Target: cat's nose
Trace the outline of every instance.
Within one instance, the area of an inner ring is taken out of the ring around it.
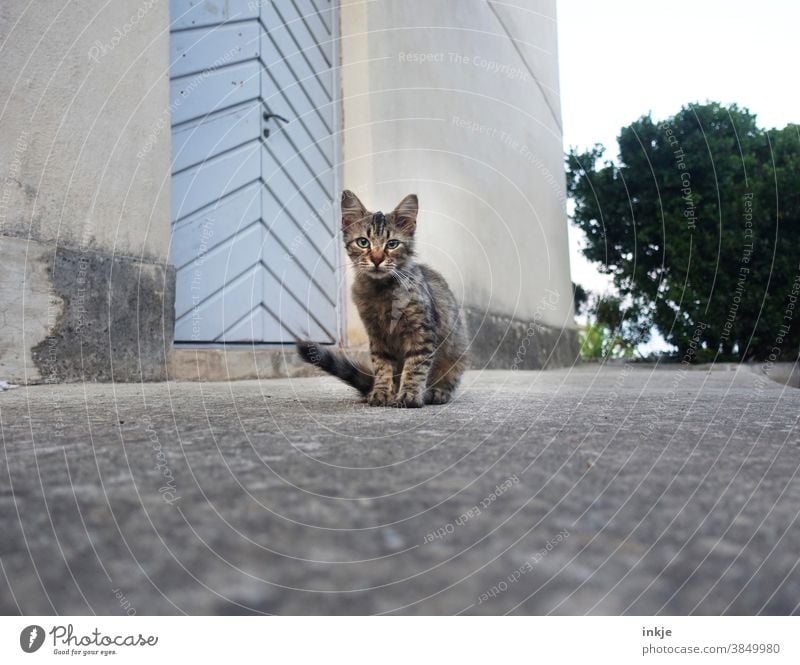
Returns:
[[[383,262],[384,258],[384,254],[382,252],[380,253],[371,253],[371,259],[374,265],[377,267]]]

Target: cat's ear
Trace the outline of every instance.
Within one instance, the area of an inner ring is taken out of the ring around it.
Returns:
[[[418,199],[416,194],[410,194],[401,201],[394,210],[393,213],[397,224],[407,232],[413,234],[416,228],[416,223],[419,205],[418,204]]]
[[[368,215],[368,212],[362,203],[352,191],[348,190],[343,190],[341,201],[342,228],[345,229],[353,223]]]

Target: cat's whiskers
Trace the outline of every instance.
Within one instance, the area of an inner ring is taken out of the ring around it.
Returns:
[[[411,271],[400,268],[396,271],[400,277],[405,280],[406,288],[409,290],[413,289],[416,285],[416,279],[414,275]]]
[[[403,288],[407,291],[411,289],[412,283],[410,279],[399,269],[391,268],[390,273],[398,282]]]

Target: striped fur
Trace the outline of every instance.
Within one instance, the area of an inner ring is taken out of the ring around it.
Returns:
[[[297,343],[300,355],[308,362],[356,387],[373,406],[420,407],[424,404],[444,404],[453,397],[466,366],[467,336],[460,309],[444,278],[436,271],[414,260],[414,243],[418,206],[417,195],[408,195],[390,214],[370,213],[352,192],[344,191],[342,198],[342,225],[345,247],[356,271],[353,287],[353,298],[369,336],[372,367],[370,371],[350,361],[342,355],[308,342]]]
[[[323,346],[311,342],[299,341],[296,344],[300,356],[307,362],[330,374],[339,378],[356,389],[365,396],[373,389],[374,378],[370,370],[352,361],[342,354],[333,352]]]

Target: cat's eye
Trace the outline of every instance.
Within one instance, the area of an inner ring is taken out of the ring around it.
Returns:
[[[359,248],[368,248],[370,245],[369,240],[365,237],[360,237],[355,240],[355,242]]]
[[[400,245],[400,241],[396,239],[391,239],[386,243],[385,247],[388,249],[394,249],[398,247]]]

